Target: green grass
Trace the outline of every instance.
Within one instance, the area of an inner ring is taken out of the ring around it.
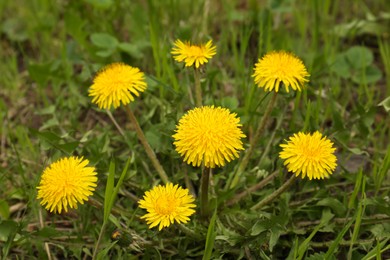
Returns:
[[[390,5],[388,1],[297,1],[290,0],[268,1],[178,1],[104,1],[90,0],[80,1],[17,0],[0,2],[0,72],[0,184],[0,259],[48,259],[48,253],[54,258],[90,259],[102,230],[97,256],[104,259],[240,259],[389,259],[390,209],[389,203],[390,139],[389,101],[383,102],[390,94]],[[239,159],[212,171],[210,199],[213,216],[206,220],[199,217],[199,207],[190,222],[183,226],[174,225],[161,231],[150,229],[140,217],[146,212],[138,207],[137,201],[149,189],[161,182],[123,109],[110,110],[121,130],[114,125],[109,115],[92,104],[87,92],[94,75],[104,65],[118,60],[139,68],[147,75],[148,88],[131,106],[148,140],[172,182],[177,183],[197,193],[199,189],[201,170],[185,164],[174,149],[172,135],[179,119],[188,110],[194,107],[194,97],[189,95],[194,85],[193,73],[173,60],[170,51],[176,39],[204,42],[211,38],[217,47],[217,54],[206,66],[201,80],[204,104],[227,107],[240,117],[243,131],[247,136],[243,144],[247,148],[271,96],[255,86],[252,76],[254,63],[268,51],[281,49],[291,51],[301,58],[311,74],[307,88],[301,92],[280,93],[265,130],[256,147],[242,178],[233,190],[226,185],[238,165]],[[87,203],[66,214],[57,215],[48,213],[38,202],[36,188],[45,167],[55,160],[70,155],[84,155],[97,170],[99,179],[96,191]],[[270,203],[257,210],[250,209],[280,187],[289,177],[278,157],[279,145],[294,132],[321,131],[334,142],[337,149],[338,169],[329,179],[319,181],[297,180],[291,187]],[[250,193],[233,206],[225,206],[235,195],[255,185],[275,171],[280,172],[263,188]],[[111,233],[117,228],[124,237],[130,238],[128,242],[111,240]]]

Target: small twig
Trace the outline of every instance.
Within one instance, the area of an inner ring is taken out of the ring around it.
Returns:
[[[251,210],[256,210],[261,208],[273,201],[273,200],[279,196],[292,185],[297,178],[295,175],[296,174],[293,174],[288,181],[283,184],[280,188],[275,191],[255,205],[251,207]]]
[[[236,195],[230,200],[225,204],[228,206],[230,206],[237,203],[238,202],[243,198],[255,191],[256,191],[264,187],[276,177],[279,171],[275,171],[270,175],[265,178],[260,182],[255,185],[250,187],[244,191]]]
[[[115,119],[112,114],[111,111],[110,112],[107,108],[106,110],[106,114],[107,113],[110,119],[118,130],[120,134],[124,137],[125,137],[125,136],[124,132]]]
[[[159,175],[161,179],[165,184],[169,182],[169,179],[151,147],[147,141],[145,136],[138,122],[129,106],[124,106],[126,112],[130,120],[133,124],[137,134],[138,138],[144,147],[145,151],[152,162],[152,163]]]

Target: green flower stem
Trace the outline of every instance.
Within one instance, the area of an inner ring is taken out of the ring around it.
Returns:
[[[124,132],[115,119],[110,111],[111,110],[106,109],[106,113],[107,113],[110,119],[114,124],[115,126],[123,137],[125,137],[125,136]]]
[[[107,224],[107,221],[103,221],[103,222],[99,235],[98,239],[95,245],[95,247],[93,253],[92,259],[94,260],[97,259],[97,254],[99,247],[101,241]]]
[[[207,168],[208,167],[203,167],[201,179],[200,196],[200,211],[201,217],[206,217],[208,214],[209,208],[208,194],[209,181],[210,173],[211,169]]]
[[[196,106],[199,107],[203,106],[202,105],[202,93],[200,79],[200,73],[199,69],[195,68],[194,71],[195,89]]]
[[[278,189],[262,200],[258,203],[251,207],[251,210],[256,210],[261,208],[270,203],[276,198],[279,196],[293,184],[297,178],[294,173],[291,178],[287,181]]]
[[[229,188],[233,188],[237,185],[240,178],[242,174],[246,168],[249,162],[249,160],[251,156],[259,138],[262,134],[263,133],[269,117],[276,101],[277,96],[277,92],[274,92],[274,93],[269,103],[255,133],[250,142],[250,145],[244,156],[244,157],[238,167],[238,169],[234,176],[232,181]]]
[[[254,185],[242,192],[236,195],[230,200],[225,204],[228,206],[229,206],[233,205],[237,203],[242,199],[253,192],[258,190],[264,187],[278,175],[278,171],[275,171],[275,172],[265,178],[260,182]]]
[[[139,125],[137,120],[134,115],[131,109],[127,106],[125,106],[125,109],[130,120],[133,123],[138,137],[144,147],[146,152],[148,156],[151,160],[153,165],[158,173],[160,177],[165,184],[169,182],[169,179],[160,163],[159,162],[154,152],[147,141],[145,136],[142,130]]]

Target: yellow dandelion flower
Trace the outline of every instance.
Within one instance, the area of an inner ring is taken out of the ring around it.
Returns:
[[[138,97],[140,92],[143,92],[147,87],[144,77],[144,73],[137,68],[121,63],[113,63],[105,67],[99,72],[97,74],[93,81],[93,85],[89,88],[89,96],[93,97],[92,102],[96,104],[101,108],[108,109],[113,105],[115,109],[121,105],[121,104],[126,105],[135,100],[133,95]]]
[[[175,220],[178,223],[187,223],[190,217],[195,211],[193,208],[197,207],[193,202],[195,201],[194,197],[190,194],[188,189],[183,189],[176,184],[175,186],[171,183],[169,183],[164,186],[160,185],[156,186],[151,190],[146,192],[142,199],[138,202],[140,207],[147,210],[148,213],[141,217],[141,219],[145,219],[150,229],[158,225],[160,230],[173,224]]]
[[[328,178],[336,168],[337,164],[337,159],[334,153],[336,149],[332,147],[333,143],[317,131],[311,135],[300,132],[290,137],[286,144],[279,145],[284,149],[279,154],[280,158],[285,160],[284,163],[289,171],[294,173],[297,175],[302,174],[302,179],[306,176],[311,180],[312,178],[317,179],[321,179]]]
[[[68,206],[71,208],[77,208],[77,204],[78,202],[82,204],[88,200],[88,196],[92,195],[95,189],[97,180],[95,169],[94,167],[87,167],[89,161],[82,158],[74,157],[67,158],[63,158],[53,163],[45,169],[41,177],[40,185],[37,187],[38,191],[37,199],[42,199],[40,203],[44,207],[51,212],[61,213],[63,209],[66,213],[68,210]]]
[[[189,67],[193,65],[197,68],[206,63],[216,54],[216,46],[213,46],[212,39],[205,44],[197,45],[193,45],[189,42],[184,42],[184,43],[180,40],[176,40],[173,48],[171,52],[174,56],[174,59],[179,62],[184,62],[186,67]]]
[[[184,156],[184,161],[195,166],[200,166],[203,160],[206,167],[212,168],[225,165],[225,160],[229,162],[239,157],[238,150],[244,150],[243,145],[240,139],[245,137],[240,128],[239,120],[235,113],[231,113],[228,109],[219,107],[209,106],[202,106],[189,111],[180,119],[173,136],[175,140],[176,151],[182,156]]]
[[[290,53],[283,51],[274,51],[267,54],[259,60],[255,65],[253,77],[256,84],[260,87],[264,87],[266,91],[271,91],[275,89],[275,93],[279,91],[280,84],[282,81],[284,85],[287,92],[289,92],[289,86],[294,90],[301,91],[301,86],[303,86],[305,82],[308,82],[309,73],[307,72],[306,68],[301,60],[294,55]]]

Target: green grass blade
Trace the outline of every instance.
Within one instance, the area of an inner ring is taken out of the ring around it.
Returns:
[[[347,231],[348,231],[354,221],[354,219],[351,219],[343,228],[331,245],[326,253],[325,257],[323,258],[328,259],[330,259],[331,256],[333,256],[336,249],[342,239]]]
[[[356,219],[354,227],[352,236],[349,250],[347,259],[352,259],[352,256],[353,246],[356,241],[358,237],[361,224],[363,215],[364,215],[365,209],[365,202],[366,198],[365,191],[365,184],[366,180],[365,176],[363,176],[362,181],[362,190],[361,188],[362,195],[361,202],[359,202],[358,207],[358,209],[356,215]]]
[[[126,175],[131,159],[132,158],[128,158],[126,165],[122,172],[120,177],[114,189],[110,199],[109,205],[109,209],[111,212],[112,207],[120,188],[123,182],[124,178]]]
[[[369,260],[374,258],[375,256],[376,258],[377,259],[381,259],[381,254],[386,251],[390,250],[390,244],[388,244],[388,242],[390,238],[388,238],[379,243],[376,244],[378,245],[374,248],[363,257],[362,260]],[[387,247],[384,247],[385,246]]]
[[[378,172],[375,176],[375,180],[374,178],[375,183],[376,193],[378,192],[382,184],[384,179],[390,168],[390,147],[389,145],[387,152],[383,161]]]
[[[310,242],[316,233],[330,221],[334,216],[330,211],[323,211],[322,217],[320,222],[317,226],[312,232],[303,242],[299,247],[298,252],[298,258],[296,259],[300,260],[303,259],[304,256],[306,251],[308,248]]]
[[[110,163],[109,170],[109,174],[107,180],[105,192],[104,207],[104,222],[106,222],[110,213],[111,210],[110,205],[112,200],[114,187],[115,169],[115,163],[113,159],[112,159]]]
[[[202,259],[205,260],[211,259],[211,256],[214,245],[215,238],[216,236],[215,229],[215,225],[217,213],[217,211],[215,210],[210,222],[208,229],[206,240],[205,249],[205,251]]]
[[[363,172],[361,168],[356,178],[355,186],[352,194],[349,200],[348,207],[350,209],[355,208],[355,203],[356,197],[360,189],[363,175]]]

